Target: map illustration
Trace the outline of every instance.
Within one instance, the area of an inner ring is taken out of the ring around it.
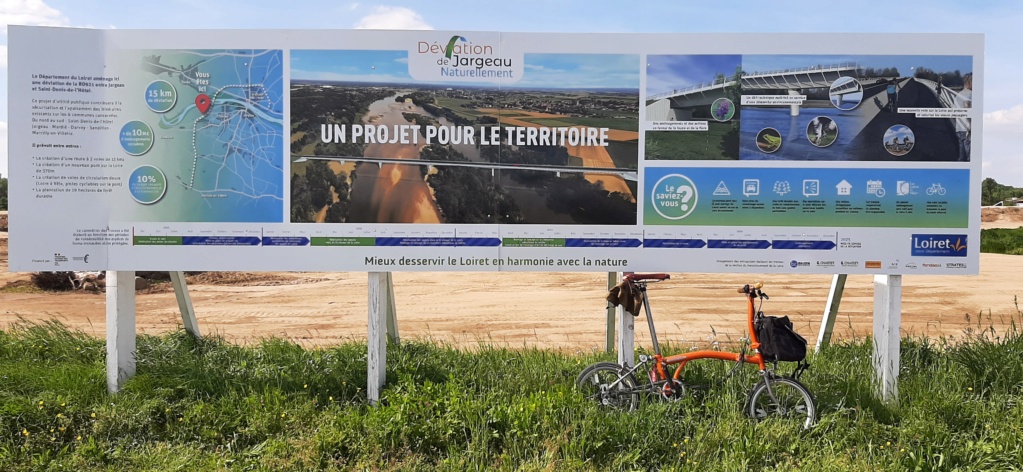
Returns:
[[[132,218],[137,221],[228,222],[279,222],[283,220],[284,185],[283,150],[284,144],[282,50],[148,50],[132,52],[139,76],[134,77],[145,89],[128,91],[127,102],[134,118],[121,129],[120,142],[132,163],[126,166],[132,173],[128,188],[134,204]]]

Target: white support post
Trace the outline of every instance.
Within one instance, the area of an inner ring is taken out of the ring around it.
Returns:
[[[847,277],[847,274],[834,274],[832,282],[819,331],[815,348],[815,352],[819,353],[822,348],[829,345],[844,289]]]
[[[396,344],[400,342],[396,314],[396,302],[394,292],[393,281],[391,272],[387,272],[385,279],[385,286],[383,290],[383,295],[386,299],[384,306],[386,310],[386,325],[388,341]]]
[[[106,308],[107,386],[109,393],[116,393],[122,388],[125,382],[136,373],[136,336],[135,271],[106,271]]]
[[[630,313],[623,309],[620,305],[617,309],[618,319],[618,364],[625,366],[635,366],[635,335],[634,322],[636,318]]]
[[[379,401],[382,388],[386,379],[386,323],[383,312],[386,308],[386,291],[381,287],[386,285],[387,274],[383,272],[369,272],[368,277],[368,323],[367,390],[367,398],[371,406],[376,406]]]
[[[790,107],[790,116],[795,117],[800,115],[800,111],[801,105],[797,104],[791,104]],[[788,90],[787,93],[791,96],[795,96],[800,95],[799,90]]]
[[[616,316],[618,312],[617,306],[607,302],[606,343],[606,352],[613,352],[615,344],[615,331]],[[622,274],[619,272],[608,272],[607,288],[609,292],[620,281]]]
[[[891,404],[896,404],[898,400],[898,393],[897,382],[900,365],[900,338],[902,281],[901,275],[874,275],[873,361],[876,384],[879,396],[882,400]]]
[[[169,272],[174,289],[182,319],[184,329],[192,335],[197,338],[201,337],[193,305],[188,291],[187,284],[184,273],[179,271]]]

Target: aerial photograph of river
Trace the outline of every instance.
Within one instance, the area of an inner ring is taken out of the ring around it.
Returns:
[[[635,224],[638,157],[639,57],[632,55],[525,54],[526,63],[533,66],[515,87],[415,82],[408,73],[405,51],[296,50],[291,52],[291,221],[331,223]],[[604,75],[591,73],[601,67],[614,73]],[[555,77],[543,71],[558,71]]]

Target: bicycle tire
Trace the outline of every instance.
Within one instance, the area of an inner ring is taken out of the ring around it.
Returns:
[[[639,407],[639,394],[635,377],[618,364],[610,362],[598,362],[587,367],[580,373],[576,380],[576,387],[590,400],[595,401],[598,405],[614,409],[621,409],[633,411]],[[609,386],[621,378],[621,382],[614,387]]]
[[[763,379],[755,385],[751,391],[747,408],[747,414],[755,420],[760,421],[772,416],[787,418],[799,419],[803,421],[803,429],[808,429],[815,423],[817,410],[815,401],[809,390],[802,384],[794,379],[782,377],[773,377],[767,380],[778,403],[773,401],[767,389],[768,384]]]

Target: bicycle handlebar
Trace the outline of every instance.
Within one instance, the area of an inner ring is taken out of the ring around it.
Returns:
[[[751,290],[759,290],[764,286],[764,282],[759,282],[755,284],[747,284],[737,290],[737,293],[742,293],[746,294],[751,293]]]

